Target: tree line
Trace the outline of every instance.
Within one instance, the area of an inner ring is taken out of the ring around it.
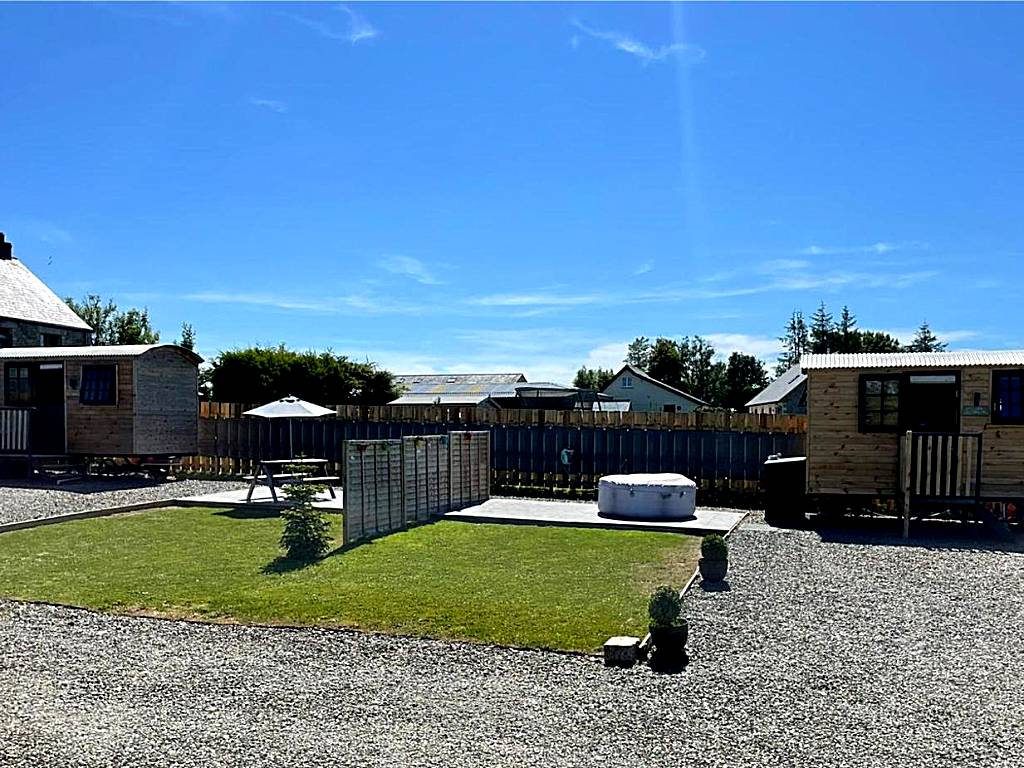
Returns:
[[[726,361],[716,360],[717,352],[709,341],[700,336],[684,337],[678,341],[663,336],[652,340],[642,335],[629,344],[624,362],[643,371],[656,380],[692,395],[713,407],[739,409],[768,384],[768,376],[762,362],[752,355],[733,351]],[[583,366],[576,374],[573,386],[589,389],[603,390],[614,378],[616,370],[597,368],[593,369]]]
[[[629,344],[624,362],[641,370],[657,380],[695,396],[713,407],[740,409],[770,382],[764,363],[752,355],[733,351],[726,361],[716,360],[717,354],[712,344],[701,336],[685,337],[677,341],[666,337],[649,338],[642,335]],[[890,333],[858,328],[856,316],[844,305],[837,320],[822,301],[807,322],[801,310],[794,310],[779,340],[783,346],[774,371],[776,377],[781,376],[806,353],[911,352],[944,351],[948,346],[938,338],[926,322],[922,322],[911,343],[905,345]],[[575,376],[574,387],[603,391],[615,377],[617,370],[582,366]]]
[[[808,353],[877,353],[906,351],[915,352],[930,352],[947,350],[948,345],[937,337],[925,320],[919,327],[911,343],[904,346],[899,339],[885,332],[857,328],[857,320],[848,307],[844,305],[838,319],[834,318],[825,303],[821,302],[807,323],[801,310],[795,310],[787,323],[784,334],[779,338],[783,348],[776,365],[776,376],[781,375],[788,369],[799,362],[801,356]]]

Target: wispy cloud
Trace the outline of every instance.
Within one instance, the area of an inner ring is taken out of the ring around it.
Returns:
[[[416,258],[405,256],[387,256],[380,260],[379,266],[386,271],[396,275],[407,277],[419,283],[426,285],[440,285],[444,283],[434,275],[423,262]]]
[[[621,32],[600,30],[588,26],[574,18],[571,23],[575,28],[592,38],[608,43],[615,49],[633,56],[646,64],[663,61],[671,57],[678,57],[689,62],[698,62],[706,56],[706,50],[693,44],[679,42],[658,46],[651,46]],[[575,49],[579,46],[579,36],[574,36],[572,44]]]
[[[654,267],[653,262],[648,261],[639,265],[633,272],[633,276],[640,276],[648,273],[652,271]]]
[[[425,314],[432,311],[429,306],[404,302],[395,298],[376,294],[354,294],[325,298],[294,296],[276,293],[208,291],[187,294],[181,297],[183,300],[217,304],[229,304],[322,314],[358,313],[380,315],[406,315]]]
[[[883,255],[898,251],[927,248],[927,244],[920,242],[894,242],[881,241],[865,245],[825,246],[813,244],[799,250],[798,254],[807,256],[848,255],[862,254]]]
[[[763,360],[774,360],[782,350],[780,342],[777,338],[739,333],[713,333],[704,336],[715,348],[720,358],[725,358],[734,352],[752,355]]]
[[[474,306],[500,308],[517,308],[523,310],[534,308],[564,308],[586,306],[610,306],[636,304],[651,304],[691,300],[712,300],[747,296],[784,291],[829,291],[858,288],[898,289],[908,287],[933,278],[937,274],[930,270],[903,272],[865,271],[845,271],[815,272],[798,269],[798,264],[794,261],[785,263],[788,269],[776,268],[776,272],[768,272],[767,278],[755,283],[722,282],[709,286],[695,286],[691,283],[668,285],[650,290],[579,293],[551,291],[528,293],[508,293],[483,295],[467,298],[466,303]]]
[[[288,105],[284,102],[279,100],[256,97],[248,97],[249,104],[278,113],[285,113],[288,109]]]
[[[344,41],[354,44],[364,40],[368,40],[378,36],[379,32],[370,22],[343,3],[334,7],[347,18],[343,29],[333,23],[283,11],[282,15],[314,31],[323,37],[334,40]]]

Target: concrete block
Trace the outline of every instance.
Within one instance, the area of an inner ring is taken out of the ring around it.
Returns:
[[[632,636],[616,636],[608,639],[604,645],[604,660],[606,666],[632,666],[637,662],[640,639]]]

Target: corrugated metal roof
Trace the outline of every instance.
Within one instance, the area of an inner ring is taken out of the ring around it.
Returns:
[[[476,407],[490,399],[488,394],[448,394],[416,393],[414,394],[406,394],[388,403],[388,405],[401,405],[420,406],[435,405]]]
[[[790,368],[783,374],[773,381],[764,389],[748,402],[746,403],[746,407],[775,403],[781,401],[806,380],[806,374],[802,373],[799,365]]]
[[[17,258],[0,259],[0,317],[42,324],[88,331],[93,330]]]
[[[897,369],[920,368],[943,368],[1024,366],[1024,350],[970,351],[871,353],[849,354],[810,354],[802,357],[800,366],[803,371],[827,369],[871,369],[890,368]]]
[[[498,385],[525,382],[527,377],[520,373],[495,373],[491,374],[429,374],[395,375],[394,380],[408,394],[428,393],[432,394],[453,393],[474,393],[487,392]]]
[[[154,349],[165,348],[177,350],[187,358],[197,363],[202,362],[202,358],[183,348],[170,344],[155,344],[151,345],[104,345],[82,346],[31,347],[0,348],[0,360],[59,360],[97,358],[117,359],[134,358]]]

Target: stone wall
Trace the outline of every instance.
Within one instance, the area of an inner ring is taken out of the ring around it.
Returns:
[[[72,329],[27,322],[5,318],[0,318],[0,346],[8,346],[6,339],[10,337],[10,346],[19,347],[34,347],[43,346],[42,339],[42,334],[52,334],[60,337],[60,346],[81,346],[90,344],[91,332],[82,330]]]

